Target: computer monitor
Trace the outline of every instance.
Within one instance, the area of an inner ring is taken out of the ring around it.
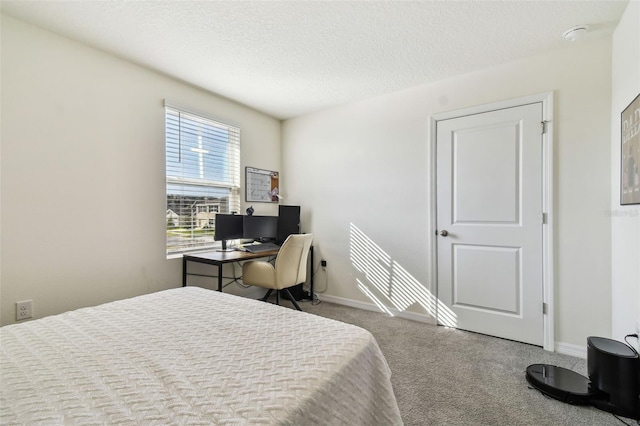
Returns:
[[[243,238],[264,241],[275,240],[277,235],[278,216],[253,216],[243,216]]]
[[[227,251],[226,241],[230,240],[243,238],[243,216],[239,215],[223,214],[216,214],[214,241],[222,241],[222,249]]]
[[[282,244],[290,234],[296,234],[300,233],[300,206],[283,205],[279,205],[279,210],[276,241],[278,244]]]

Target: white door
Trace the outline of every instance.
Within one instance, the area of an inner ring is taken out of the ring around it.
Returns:
[[[542,346],[543,342],[543,235],[542,192],[543,183],[542,102],[438,121],[436,126],[437,180],[437,215],[438,297],[439,301],[438,322],[444,325]]]

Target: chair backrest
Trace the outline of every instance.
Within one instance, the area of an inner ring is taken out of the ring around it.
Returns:
[[[313,234],[291,234],[282,245],[278,253],[275,264],[276,284],[279,289],[290,287],[306,281],[307,275],[307,259],[313,238]]]

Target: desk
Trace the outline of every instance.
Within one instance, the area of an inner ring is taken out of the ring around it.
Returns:
[[[187,271],[187,262],[192,262],[212,265],[217,266],[218,270],[217,280],[218,282],[218,291],[222,292],[223,270],[223,264],[250,260],[265,257],[278,255],[278,250],[275,250],[258,253],[254,253],[242,251],[229,251],[225,252],[217,251],[212,251],[188,254],[183,254],[183,260],[182,283],[183,287],[187,285],[187,276],[189,275]],[[310,297],[313,301],[313,245],[309,252],[310,260]]]

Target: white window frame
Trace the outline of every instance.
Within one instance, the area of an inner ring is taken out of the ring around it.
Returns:
[[[202,215],[198,218],[201,206],[219,203],[221,213],[239,212],[240,206],[240,127],[236,125],[165,101],[165,166],[167,211],[166,232],[166,253],[168,258],[187,252],[220,248],[221,243],[213,239],[215,227],[210,227],[211,220],[203,220]],[[207,222],[209,226],[198,226]]]

